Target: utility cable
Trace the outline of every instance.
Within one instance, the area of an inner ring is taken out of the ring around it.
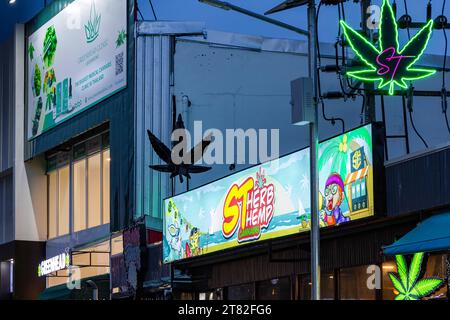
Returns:
[[[319,65],[316,71],[317,77],[318,93],[319,97],[322,107],[322,115],[324,119],[324,120],[328,121],[332,123],[332,125],[335,125],[335,121],[340,121],[342,124],[342,132],[345,132],[345,123],[343,119],[341,118],[333,118],[335,117],[330,118],[326,116],[325,111],[325,104],[322,95],[320,76],[321,57],[319,40],[318,31],[318,26],[320,10],[323,3],[321,0],[318,6],[316,17],[316,31],[315,29],[316,38],[315,40],[317,49],[317,53]]]
[[[408,109],[410,121],[412,127],[417,136],[418,136],[425,146],[427,148],[428,148],[428,144],[427,143],[423,137],[419,132],[416,127],[412,116],[413,109],[412,106],[412,102],[411,105]],[[407,2],[408,1],[404,0],[405,13],[408,17],[409,16],[408,11]],[[410,34],[409,25],[407,25],[407,31],[409,41],[411,39]],[[404,108],[405,106],[405,96],[402,96],[403,106]],[[413,94],[413,92],[411,92],[411,97]],[[414,90],[412,89],[411,89],[412,91]],[[411,88],[411,83],[410,86]]]
[[[155,21],[158,21],[158,18],[157,18],[155,10],[153,5],[152,0],[149,0],[149,5],[150,3],[151,8],[154,18]]]

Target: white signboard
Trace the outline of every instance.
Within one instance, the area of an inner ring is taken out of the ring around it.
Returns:
[[[68,268],[70,263],[70,257],[69,253],[63,253],[56,256],[41,262],[38,267],[38,275],[39,277],[47,275],[54,272]]]
[[[31,139],[67,120],[120,90],[126,86],[127,12],[127,0],[76,0],[51,19],[29,37],[27,45],[28,75],[27,79],[28,95],[28,138]]]

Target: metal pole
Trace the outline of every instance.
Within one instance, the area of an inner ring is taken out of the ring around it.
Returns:
[[[374,86],[373,83],[364,83],[365,95],[365,105],[364,109],[365,111],[365,123],[370,123],[376,120],[375,105],[375,96],[369,92],[374,90]],[[363,32],[368,35],[372,43],[373,35],[373,31],[368,28],[366,23],[367,11],[371,4],[371,0],[361,0],[361,24]]]
[[[310,167],[311,177],[310,181],[311,197],[311,284],[311,300],[320,300],[320,272],[319,253],[320,241],[319,227],[318,196],[319,192],[318,185],[318,170],[317,166],[318,150],[318,116],[317,105],[318,101],[317,92],[317,48],[315,44],[316,34],[316,7],[315,0],[309,0],[308,7],[308,54],[309,76],[312,80],[313,84],[314,122],[309,123],[310,129]]]
[[[274,19],[269,18],[263,15],[253,12],[230,3],[217,0],[198,0],[203,3],[204,3],[226,10],[232,10],[254,18],[261,20],[266,22],[280,27],[303,35],[308,36],[308,32],[307,31]]]

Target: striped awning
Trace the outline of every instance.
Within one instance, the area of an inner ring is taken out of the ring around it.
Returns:
[[[349,184],[367,175],[368,170],[368,166],[364,168],[359,170],[355,172],[348,174],[346,179],[345,181],[345,185]]]

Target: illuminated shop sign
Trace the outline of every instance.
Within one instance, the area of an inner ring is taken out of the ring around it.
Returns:
[[[70,253],[66,252],[60,254],[56,256],[41,262],[38,266],[38,275],[39,277],[43,276],[68,268],[70,264]]]
[[[309,230],[311,217],[310,196],[310,176],[309,147],[283,157],[242,171],[206,185],[168,199],[164,200],[163,259],[165,263],[201,255],[259,241],[290,235]],[[373,215],[374,211],[374,162],[372,140],[372,125],[367,125],[323,142],[319,146],[319,175],[320,223],[322,227],[333,226]]]
[[[409,41],[401,50],[399,46],[398,35],[398,28],[392,8],[388,0],[383,0],[379,32],[379,39],[377,47],[359,33],[346,24],[344,21],[340,21],[346,39],[355,53],[365,65],[365,67],[347,72],[348,76],[364,81],[378,82],[378,89],[388,88],[390,96],[394,94],[395,85],[405,90],[408,88],[407,81],[412,81],[422,79],[430,76],[434,74],[436,70],[415,67],[416,62],[420,59],[426,48],[432,33],[433,23],[432,19],[413,37]]]
[[[395,295],[395,300],[419,300],[436,292],[439,288],[445,284],[445,280],[438,277],[423,277],[426,268],[423,268],[424,254],[422,251],[413,255],[409,268],[407,265],[406,258],[402,255],[395,255],[397,269],[397,273],[391,272],[388,275],[394,287],[396,296]]]
[[[29,36],[27,43],[27,81],[28,129],[28,138],[32,139],[76,115],[122,89],[126,86],[127,60],[127,0],[106,1],[102,0],[76,0],[71,3],[36,31]]]

